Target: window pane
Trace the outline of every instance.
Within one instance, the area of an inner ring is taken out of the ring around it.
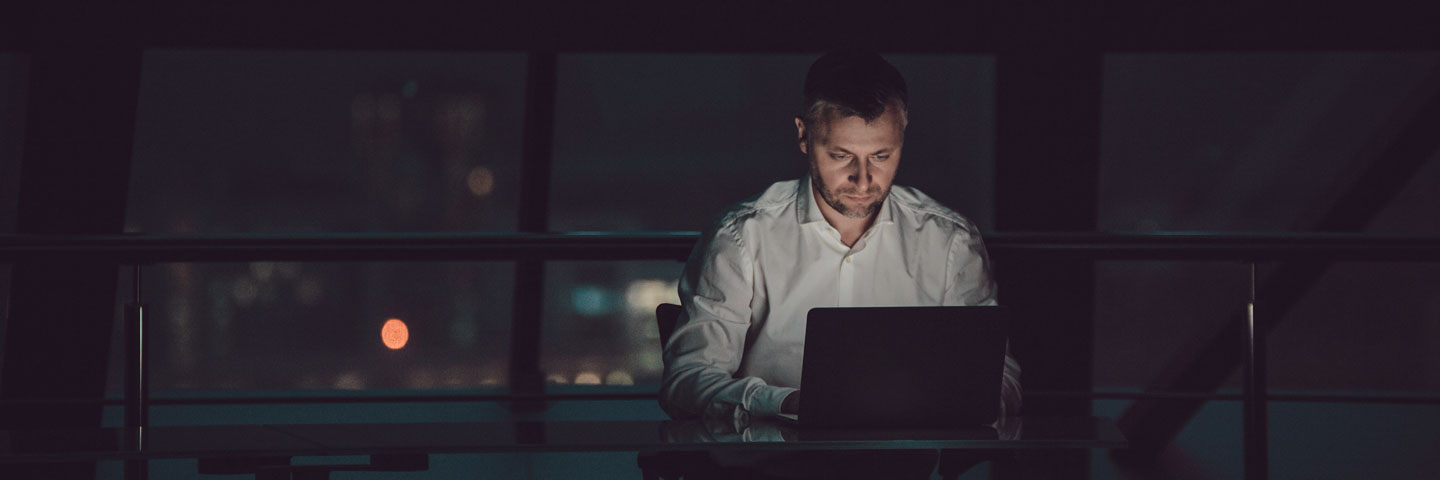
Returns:
[[[511,54],[268,52],[160,50],[146,52],[138,112],[128,220],[128,230],[148,232],[337,232],[442,231],[514,231],[520,124],[523,111],[524,55]]]
[[[659,303],[679,303],[676,287],[683,263],[671,261],[632,261],[628,262],[551,262],[547,264],[542,356],[542,368],[550,385],[659,385],[662,368],[659,338],[654,312]]]
[[[1118,261],[1105,261],[1096,263],[1093,382],[1096,388],[1133,390],[1145,386],[1166,368],[1173,357],[1192,348],[1225,322],[1233,320],[1243,311],[1248,300],[1249,267],[1236,262]],[[1242,353],[1237,343],[1235,353]]]
[[[441,389],[502,387],[506,382],[514,264],[506,262],[462,263],[259,263],[241,264],[163,264],[146,268],[145,292],[152,345],[152,388],[159,390],[288,390]],[[112,385],[121,377],[120,354],[116,354],[111,366]]]
[[[635,231],[700,230],[725,207],[757,194],[773,182],[803,177],[808,172],[806,160],[796,147],[793,119],[800,109],[804,75],[814,55],[649,55],[562,55],[559,60],[551,225],[556,230],[608,230]],[[985,227],[991,226],[993,60],[982,56],[895,55],[888,57],[906,77],[910,87],[911,113],[902,166],[895,182],[918,188]]]
[[[1314,230],[1316,222],[1376,159],[1388,140],[1401,130],[1416,107],[1435,97],[1440,54],[1125,54],[1105,57],[1100,203],[1100,228],[1107,231],[1193,230],[1282,232]],[[1413,178],[1406,194],[1388,206],[1387,215],[1404,215],[1376,226],[1375,230],[1436,234],[1440,226],[1432,208],[1440,199],[1440,167],[1433,160],[1426,170]]]
[[[517,192],[525,56],[518,54],[493,54],[154,50],[145,53],[126,230],[153,233],[515,231]],[[507,262],[482,263],[339,263],[161,264],[146,269],[146,299],[155,327],[155,388],[160,389],[351,389],[480,387],[505,383],[514,266]],[[392,351],[382,340],[382,327],[392,318],[405,322],[405,347]]]
[[[1440,300],[1433,293],[1440,290],[1440,263],[1344,263],[1336,264],[1315,280],[1293,286],[1304,291],[1300,301],[1286,311],[1265,298],[1257,299],[1257,315],[1282,315],[1269,338],[1269,383],[1275,391],[1370,393],[1440,393],[1440,352],[1430,346],[1440,333]],[[1241,319],[1249,296],[1248,267],[1237,262],[1206,262],[1110,261],[1097,264],[1094,380],[1098,388],[1135,389],[1145,387],[1177,356],[1209,338],[1223,323]],[[1259,271],[1259,285],[1264,286],[1277,267],[1263,264]],[[1238,388],[1240,373],[1237,367],[1228,386]],[[1242,354],[1237,344],[1234,359]]]
[[[1434,294],[1440,290],[1440,263],[1340,263],[1333,266],[1306,291],[1304,297],[1285,315],[1270,337],[1270,383],[1277,390],[1391,394],[1400,393],[1440,394],[1440,351],[1434,348],[1434,340],[1440,337],[1440,298]]]

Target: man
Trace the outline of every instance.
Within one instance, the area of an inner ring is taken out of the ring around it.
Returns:
[[[834,52],[817,59],[806,75],[802,113],[794,119],[799,150],[809,158],[808,177],[776,183],[758,196],[729,209],[701,238],[686,265],[679,287],[683,311],[665,348],[660,404],[672,418],[746,415],[759,418],[798,411],[806,315],[812,307],[947,305],[994,305],[995,293],[987,256],[976,228],[969,221],[915,189],[891,185],[899,166],[908,116],[908,92],[899,72],[877,54],[860,52]],[[1017,415],[1020,403],[1019,366],[1007,352],[1000,399],[1002,415]]]

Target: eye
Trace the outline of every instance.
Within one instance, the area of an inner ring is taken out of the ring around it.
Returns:
[[[851,157],[850,156],[845,154],[832,154],[831,157],[837,160],[847,160]]]
[[[876,161],[884,161],[886,160],[891,156],[887,154],[885,155],[877,155],[874,157]]]

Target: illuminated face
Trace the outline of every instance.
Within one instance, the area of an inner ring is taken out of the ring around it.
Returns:
[[[829,208],[847,218],[858,219],[868,218],[876,214],[888,194],[900,160],[904,134],[903,117],[894,109],[888,109],[883,115],[868,123],[857,116],[830,119],[810,133],[810,141],[805,141],[806,127],[800,119],[795,120],[801,138],[800,149],[809,156],[812,185]]]

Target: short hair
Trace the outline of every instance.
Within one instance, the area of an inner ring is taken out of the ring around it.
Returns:
[[[804,103],[799,116],[806,125],[807,141],[811,130],[823,124],[831,118],[858,116],[868,123],[882,116],[888,108],[895,108],[900,114],[903,127],[908,116],[908,90],[904,79],[898,70],[877,53],[861,50],[841,50],[827,53],[816,60],[809,69],[804,84]]]

